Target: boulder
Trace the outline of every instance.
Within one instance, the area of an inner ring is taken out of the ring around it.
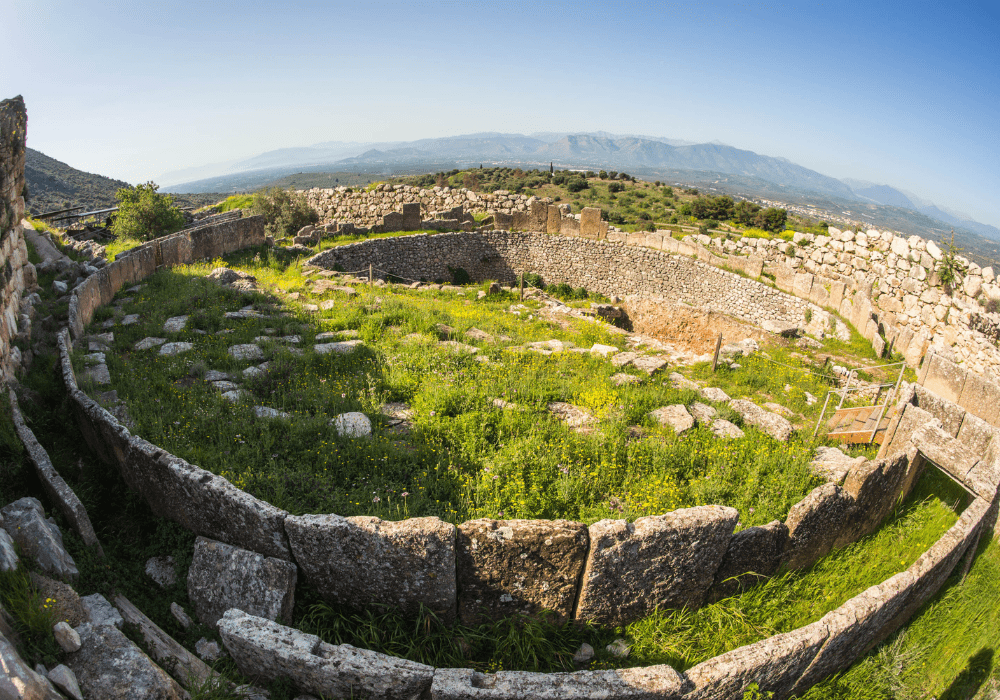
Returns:
[[[799,334],[799,324],[774,320],[765,320],[760,325],[763,330],[785,337],[797,337]]]
[[[194,346],[191,342],[173,342],[164,344],[160,348],[159,353],[160,355],[169,356],[180,354],[192,350]]]
[[[427,697],[435,671],[433,667],[347,645],[333,645],[322,642],[319,638],[231,608],[219,622],[219,630],[226,650],[244,675],[263,681],[289,679],[298,691],[329,698],[384,698],[388,700],[406,700]]]
[[[708,424],[717,416],[717,412],[715,408],[700,402],[694,402],[689,409],[691,414],[699,424]]]
[[[572,616],[578,581],[587,555],[588,531],[584,524],[563,520],[502,520],[478,519],[458,525],[456,549],[457,577],[459,589],[458,610],[462,623],[470,626],[486,621],[497,620],[517,614],[536,615],[543,610],[552,611],[560,623]]]
[[[188,695],[165,671],[158,666],[119,630],[109,625],[96,626],[86,623],[77,628],[82,644],[81,649],[67,658],[66,665],[74,672],[85,697],[106,700],[132,700],[136,698],[155,700],[181,700]]]
[[[0,697],[6,700],[62,700],[61,696],[53,689],[45,679],[29,667],[20,656],[14,644],[4,634],[0,633]]]
[[[42,505],[36,498],[24,497],[6,506],[0,511],[3,527],[18,546],[23,555],[35,561],[42,570],[63,579],[75,579],[79,574],[75,562],[65,548],[59,528],[52,522],[45,519]]]
[[[14,540],[11,537],[5,530],[0,529],[0,572],[16,570],[19,560],[15,550]]]
[[[790,439],[792,432],[792,427],[788,420],[778,414],[767,411],[748,400],[734,400],[729,402],[729,406],[739,414],[745,423],[752,425],[778,440],[786,442]]]
[[[363,412],[348,412],[337,416],[330,421],[338,435],[342,437],[357,438],[367,437],[371,435],[372,429],[372,425],[370,420]]]
[[[721,506],[702,506],[677,510],[664,515],[643,517],[630,524],[623,520],[603,520],[590,526],[590,548],[583,576],[576,618],[608,626],[622,625],[642,618],[657,609],[689,607],[700,607],[725,553],[739,516],[735,509]]]
[[[644,355],[635,358],[631,364],[635,367],[645,372],[650,375],[652,375],[667,366],[667,360],[659,356],[651,355],[648,356]]]
[[[84,700],[83,695],[73,671],[63,664],[59,664],[47,673],[47,677],[55,686],[72,700]]]
[[[182,331],[186,325],[189,316],[185,315],[168,318],[163,327],[164,332],[171,333],[176,333]]]
[[[650,412],[650,416],[656,420],[662,425],[671,427],[674,431],[678,435],[695,426],[695,421],[684,405],[680,404],[670,405],[671,406],[662,407]]]
[[[188,594],[198,619],[206,625],[215,626],[226,610],[235,607],[253,615],[271,620],[291,621],[297,572],[296,566],[290,562],[263,555],[199,536],[195,541],[194,554],[187,578]]]
[[[71,653],[80,649],[81,642],[79,635],[66,621],[60,621],[53,626],[53,635],[57,642],[64,652]]]

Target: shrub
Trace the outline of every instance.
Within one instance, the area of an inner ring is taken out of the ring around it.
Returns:
[[[579,178],[574,178],[566,182],[566,187],[569,192],[574,193],[587,189],[589,185],[586,180]]]
[[[465,269],[461,267],[451,268],[453,267],[448,266],[448,270],[452,277],[452,283],[455,285],[465,285],[471,283],[471,277]]]
[[[318,213],[309,206],[304,196],[288,190],[273,187],[255,193],[253,203],[250,209],[251,215],[260,215],[264,217],[266,231],[277,237],[293,235],[304,226],[317,223],[319,219]]]
[[[183,214],[174,204],[172,196],[157,194],[159,186],[152,182],[121,189],[115,194],[120,206],[112,221],[111,232],[118,238],[129,238],[146,240],[170,234],[183,228],[185,221]]]
[[[611,182],[608,186],[609,193],[615,193],[624,191],[625,188],[624,185],[619,182]]]

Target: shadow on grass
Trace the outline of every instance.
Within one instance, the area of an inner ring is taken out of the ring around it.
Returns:
[[[974,697],[990,676],[994,667],[993,661],[995,653],[993,649],[983,647],[970,658],[965,667],[943,693],[939,696],[939,700],[968,700]]]

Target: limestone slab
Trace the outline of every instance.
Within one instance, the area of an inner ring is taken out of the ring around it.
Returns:
[[[752,425],[778,440],[786,442],[790,439],[792,432],[792,427],[788,420],[778,414],[770,412],[748,400],[734,400],[729,402],[729,406],[741,416],[745,423]]]
[[[136,698],[148,698],[158,700],[181,700],[188,695],[165,671],[158,666],[119,630],[110,625],[96,626],[86,623],[77,628],[82,642],[81,650],[67,657],[66,664],[75,674],[85,697],[106,700],[132,700]]]
[[[59,578],[74,579],[79,575],[75,562],[64,546],[61,533],[55,524],[45,519],[41,503],[33,497],[24,497],[5,506],[0,512],[3,527],[17,544],[23,555],[35,561],[42,570]]]
[[[436,669],[430,695],[433,700],[679,700],[690,685],[677,671],[665,664],[650,667],[565,673],[539,673],[519,671],[501,671],[490,675],[469,669]]]
[[[715,576],[715,581],[706,598],[706,602],[714,602],[722,598],[730,596],[764,581],[775,573],[781,565],[788,542],[788,527],[783,523],[776,520],[764,526],[747,528],[736,533],[732,537]]]
[[[809,566],[831,551],[841,532],[848,525],[848,519],[854,506],[854,500],[836,484],[827,483],[811,491],[804,499],[793,505],[785,522],[789,533],[789,539],[786,562],[790,569],[797,569]]]

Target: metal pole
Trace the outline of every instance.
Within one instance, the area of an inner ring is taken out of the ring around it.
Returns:
[[[813,437],[815,438],[818,433],[819,428],[823,418],[825,414],[825,411],[829,402],[831,392],[828,390],[820,416],[818,417],[816,426],[814,430]]]
[[[721,347],[723,336],[721,332],[718,337],[714,353],[712,367],[713,374],[716,370],[717,365]]]

